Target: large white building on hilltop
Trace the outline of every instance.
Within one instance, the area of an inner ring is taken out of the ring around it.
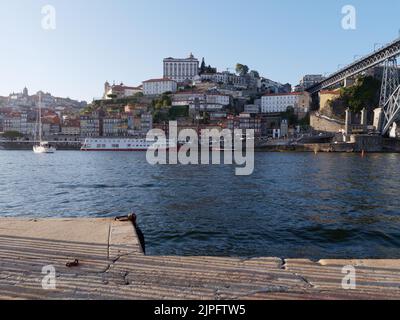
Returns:
[[[164,79],[154,79],[148,80],[143,82],[143,91],[144,95],[160,95],[167,92],[171,92],[173,93],[177,91],[177,82],[173,80],[166,78],[162,78]]]
[[[297,114],[304,114],[308,112],[310,107],[311,99],[309,93],[305,92],[291,92],[293,93],[281,94],[267,94],[262,97],[261,104],[261,109],[262,113],[279,113],[286,112],[289,107],[293,107]]]
[[[176,81],[176,82],[181,83],[187,81],[193,81],[195,77],[199,74],[199,60],[194,57],[191,53],[187,59],[172,58],[172,57],[164,59],[164,78],[169,78]]]

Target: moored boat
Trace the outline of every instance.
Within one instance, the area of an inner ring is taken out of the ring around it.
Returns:
[[[42,141],[38,144],[40,145],[34,145],[33,149],[34,153],[46,153],[48,154],[55,153],[56,149],[56,148],[51,145],[47,142]]]
[[[133,138],[86,138],[81,148],[81,151],[129,151],[144,152],[150,150],[168,150],[172,148],[176,148],[176,143],[172,143],[167,140],[159,140],[161,141]]]
[[[39,131],[35,130],[35,138],[38,133],[38,139],[38,140],[33,147],[33,149],[34,153],[39,154],[50,154],[55,153],[56,149],[55,147],[51,145],[47,142],[42,140],[42,97],[40,92],[39,95],[39,102],[38,115],[36,128]]]

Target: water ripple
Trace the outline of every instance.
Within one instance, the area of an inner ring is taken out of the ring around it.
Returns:
[[[138,213],[140,225],[146,236],[149,254],[162,255],[221,255],[247,257],[262,256],[281,256],[297,258],[400,258],[400,198],[398,192],[400,177],[400,155],[372,155],[363,159],[356,155],[338,154],[256,154],[256,168],[252,177],[236,177],[231,166],[151,166],[146,163],[145,155],[140,153],[96,153],[60,152],[51,157],[37,157],[31,152],[0,151],[0,215],[10,217],[111,217],[127,213],[134,209]]]

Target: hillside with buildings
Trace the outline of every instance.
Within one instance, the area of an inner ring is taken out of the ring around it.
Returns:
[[[27,88],[24,88],[22,92],[18,93],[12,93],[7,97],[0,97],[0,132],[19,134],[27,138],[32,138],[37,130],[39,98],[40,94],[42,97],[42,106],[43,110],[42,117],[42,128],[44,136],[48,136],[61,134],[65,130],[70,134],[72,132],[69,127],[72,123],[75,128],[79,127],[78,121],[80,111],[88,105],[85,101],[79,101],[68,98],[55,97],[49,93],[40,92],[30,95]],[[73,132],[75,134],[79,132],[76,128]]]
[[[256,70],[252,70],[246,65],[238,63],[234,73],[228,70],[222,71],[206,63],[204,57],[201,62],[191,53],[187,58],[178,58],[168,57],[163,60],[161,76],[146,80],[139,84],[131,85],[105,82],[101,98],[95,99],[89,105],[85,103],[63,98],[56,98],[49,94],[42,92],[44,113],[43,124],[43,135],[62,140],[76,140],[88,137],[109,137],[144,136],[151,128],[164,128],[169,120],[177,121],[180,128],[194,128],[199,129],[207,127],[223,129],[254,129],[257,136],[280,138],[288,135],[290,131],[299,130],[299,124],[306,125],[310,109],[312,97],[304,90],[324,78],[319,75],[306,75],[293,90],[290,84],[283,84],[261,76]],[[6,98],[0,98],[0,132],[19,132],[28,139],[32,137],[35,129],[38,94],[30,96],[25,88],[22,93],[12,94]]]
[[[248,66],[238,63],[235,73],[228,71],[220,71],[210,65],[207,66],[204,57],[201,62],[191,54],[186,58],[177,58],[169,57],[162,60],[163,69],[162,76],[146,80],[137,85],[115,84],[105,83],[102,98],[94,101],[81,113],[81,136],[137,136],[144,135],[152,127],[164,127],[168,121],[175,120],[181,128],[198,128],[202,127],[254,129],[257,136],[270,136],[278,137],[287,135],[288,131],[286,117],[290,117],[293,126],[306,117],[309,112],[311,100],[309,94],[304,91],[305,87],[320,81],[321,76],[306,76],[296,88],[297,92],[292,92],[291,84],[283,84],[261,76],[256,70],[250,70]]]

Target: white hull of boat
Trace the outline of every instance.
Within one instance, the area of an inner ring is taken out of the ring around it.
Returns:
[[[34,146],[33,149],[34,153],[39,154],[50,154],[55,153],[56,149],[53,147],[38,146]]]
[[[115,152],[120,151],[143,152],[149,151],[176,149],[176,143],[170,145],[169,141],[155,142],[157,141],[149,141],[145,139],[125,138],[86,138],[81,148],[81,151],[108,151]]]

